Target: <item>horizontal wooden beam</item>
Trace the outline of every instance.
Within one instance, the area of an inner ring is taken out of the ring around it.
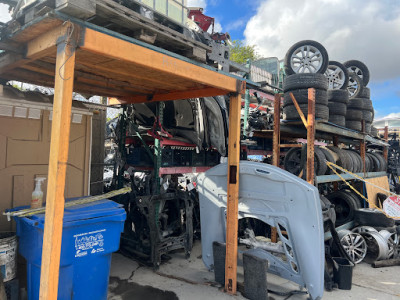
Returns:
[[[65,23],[65,25],[59,26],[50,31],[49,31],[30,41],[24,46],[21,46],[21,50],[24,50],[25,54],[26,55],[14,53],[8,53],[0,58],[0,74],[3,74],[8,71],[22,66],[34,60],[49,54],[52,53],[56,54],[56,49],[57,43],[63,39],[71,39],[74,34],[74,38],[79,31],[79,27],[75,27],[70,23]]]
[[[86,28],[84,34],[84,38],[81,49],[104,56],[117,59],[121,61],[155,71],[165,75],[166,74],[188,80],[195,83],[199,83],[205,85],[230,92],[239,92],[240,86],[240,80],[217,72],[167,55],[159,52],[154,51],[108,35]]]
[[[23,55],[14,53],[8,53],[0,57],[0,74],[3,74],[9,71],[29,62],[29,60],[25,59]]]
[[[57,27],[47,32],[28,42],[26,49],[26,58],[33,60],[44,56],[51,53],[56,54],[56,49],[57,43],[64,39],[65,40],[70,39],[72,34],[80,28],[76,27],[69,22],[68,22],[63,25]]]
[[[180,91],[174,91],[169,93],[163,94],[157,94],[146,96],[121,97],[120,101],[127,103],[138,103],[158,101],[163,101],[176,100],[192,98],[207,97],[217,96],[220,95],[224,95],[228,93],[228,91],[220,89],[212,88],[207,88],[203,89],[196,90]]]
[[[17,69],[12,70],[5,74],[0,75],[0,78],[7,80],[15,80],[28,83],[39,85],[47,87],[54,87],[54,76],[52,76],[40,73],[34,72],[20,68]],[[103,86],[99,86],[95,84],[88,83],[89,80],[82,80],[78,77],[75,77],[74,91],[80,93],[91,95],[110,96],[115,96],[117,91],[121,97],[126,96],[131,96],[132,94],[137,92],[131,90],[127,91],[121,89],[111,88],[104,85]]]

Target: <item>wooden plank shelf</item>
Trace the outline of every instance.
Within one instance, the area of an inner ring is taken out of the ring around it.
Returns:
[[[316,182],[317,184],[335,182],[342,181],[342,180],[338,175],[334,174],[335,175],[325,175],[317,176],[316,178]],[[357,176],[364,178],[373,178],[378,177],[385,176],[388,174],[384,171],[380,172],[376,172],[362,173],[356,173]],[[357,178],[355,178],[350,174],[339,174],[346,180],[357,180]]]

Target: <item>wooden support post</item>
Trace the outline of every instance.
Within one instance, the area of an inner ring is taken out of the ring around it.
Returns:
[[[360,155],[362,159],[363,167],[363,171],[365,174],[366,170],[365,162],[366,154],[366,145],[365,140],[361,140],[360,143]]]
[[[388,141],[388,126],[385,126],[384,131],[384,139],[387,144]],[[386,161],[387,163],[388,159],[388,147],[384,147],[383,154],[384,158]]]
[[[279,167],[280,157],[280,117],[281,99],[281,95],[279,94],[275,94],[274,105],[274,121],[273,142],[273,153],[272,164],[277,167]],[[275,227],[271,227],[271,242],[276,243],[278,234],[277,235],[277,230]]]
[[[311,88],[308,91],[308,107],[307,130],[307,162],[306,179],[308,183],[314,185],[314,153],[315,131],[315,89]]]
[[[228,159],[228,172],[227,195],[227,217],[226,240],[226,256],[225,279],[225,291],[231,294],[236,294],[237,284],[237,266],[238,220],[239,181],[240,142],[240,129],[241,107],[241,98],[240,94],[234,94],[230,96],[229,121]]]
[[[274,104],[274,121],[273,142],[273,153],[272,164],[277,167],[279,167],[280,153],[280,113],[281,101],[281,97],[280,93],[275,95]]]
[[[48,178],[45,220],[40,285],[40,294],[39,298],[42,300],[56,300],[58,291],[59,273],[60,258],[62,235],[64,207],[64,195],[69,145],[71,114],[72,98],[74,77],[75,57],[75,45],[70,44],[71,34],[67,40],[59,43],[57,49],[57,56],[55,72],[55,83],[52,126]]]

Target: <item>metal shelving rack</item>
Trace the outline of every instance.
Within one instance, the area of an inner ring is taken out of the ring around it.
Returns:
[[[338,126],[337,125],[321,121],[315,119],[315,89],[309,89],[308,114],[307,119],[303,114],[298,106],[296,99],[292,97],[293,102],[298,111],[302,121],[280,121],[281,97],[279,94],[275,94],[274,111],[274,130],[270,130],[258,131],[254,133],[254,137],[269,138],[273,137],[273,156],[272,161],[274,166],[279,166],[280,152],[280,148],[299,147],[299,144],[281,144],[281,139],[287,140],[307,137],[307,162],[306,166],[307,174],[307,182],[316,185],[322,183],[336,182],[342,180],[336,175],[332,175],[314,176],[314,145],[317,140],[328,140],[332,141],[333,145],[337,146],[341,143],[358,146],[363,162],[363,168],[365,171],[365,156],[367,143],[383,147],[384,158],[387,160],[388,146],[388,128],[385,129],[384,141],[374,138],[363,132],[359,132]],[[356,174],[361,177],[368,178],[384,176],[387,172],[372,172],[368,173],[364,172]],[[353,179],[350,175],[344,174],[344,179]]]

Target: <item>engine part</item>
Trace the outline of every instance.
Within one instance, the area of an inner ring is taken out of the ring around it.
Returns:
[[[121,250],[137,257],[152,265],[157,269],[160,264],[162,255],[177,249],[184,249],[186,256],[189,257],[193,243],[193,200],[187,192],[175,190],[177,192],[151,196],[132,196],[123,203],[127,212],[127,218],[125,224],[124,232],[121,239]]]
[[[338,233],[340,240],[341,243],[343,247],[350,257],[353,263],[357,264],[361,262],[365,257],[367,253],[367,245],[364,239],[360,234],[352,232],[349,230],[339,230]]]
[[[267,164],[245,161],[241,161],[239,174],[240,178],[239,199],[239,219],[248,218],[253,218],[276,228],[285,253],[284,257],[256,247],[250,251],[261,258],[267,259],[270,263],[269,271],[280,276],[306,287],[312,299],[318,299],[322,297],[324,285],[324,249],[323,222],[319,194],[317,189],[303,180],[279,168]],[[203,261],[207,268],[212,269],[214,264],[212,245],[214,241],[225,242],[226,234],[226,200],[227,173],[228,169],[226,164],[221,164],[198,176],[197,182],[200,199],[202,240],[202,253]]]

